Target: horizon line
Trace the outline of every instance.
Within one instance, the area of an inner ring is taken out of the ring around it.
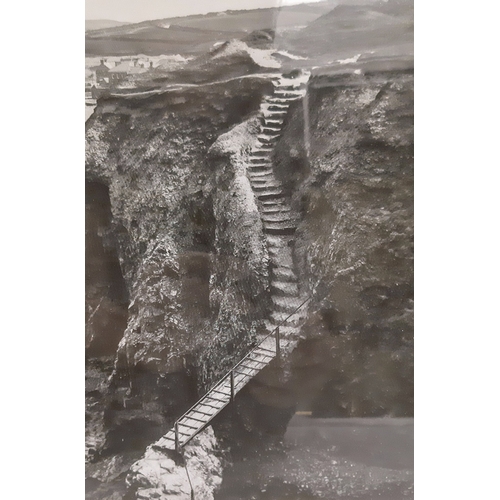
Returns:
[[[279,5],[274,5],[266,7],[253,7],[236,9],[230,8],[223,10],[217,10],[193,14],[189,14],[182,16],[171,16],[145,19],[138,21],[121,20],[116,18],[102,17],[94,18],[90,17],[85,19],[85,21],[108,21],[132,24],[138,24],[144,22],[154,21],[173,18],[183,18],[208,15],[231,11],[234,12],[273,9],[279,9],[286,7],[305,4],[334,2],[336,0],[301,0],[297,1],[291,0],[278,0],[275,2]],[[293,3],[287,3],[291,1]]]

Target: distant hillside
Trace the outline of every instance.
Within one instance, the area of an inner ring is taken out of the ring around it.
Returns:
[[[322,54],[340,57],[351,57],[357,54],[372,54],[379,53],[396,57],[397,56],[413,54],[413,0],[390,0],[359,4],[338,5],[334,9],[315,20],[302,30],[296,33],[288,39],[289,49],[301,54],[312,57]]]
[[[209,51],[217,41],[225,41],[231,38],[238,38],[244,35],[244,32],[225,32],[199,29],[175,25],[168,25],[162,26],[159,21],[136,24],[111,30],[105,30],[93,31],[86,34],[86,55],[100,55],[104,56],[137,54],[154,55],[169,54],[196,55]]]
[[[257,30],[305,26],[333,8],[339,2],[335,0],[284,7],[280,9],[276,8],[230,11],[164,19],[104,28],[86,33],[86,55],[127,55],[140,53],[148,55],[171,54],[175,53],[188,54],[199,54],[212,47],[214,43],[227,41],[232,38],[241,38],[249,33]]]
[[[104,19],[100,20],[85,20],[85,31],[97,30],[122,26],[130,24],[130,23]]]
[[[152,55],[175,54],[196,56],[207,52],[216,45],[232,39],[243,39],[250,33],[263,30],[276,30],[275,47],[308,57],[319,65],[330,63],[325,58],[335,59],[350,58],[361,53],[382,53],[397,57],[403,54],[413,54],[413,0],[327,0],[327,1],[276,8],[231,11],[147,21],[104,28],[86,32],[86,55],[91,56],[120,56],[138,54]]]

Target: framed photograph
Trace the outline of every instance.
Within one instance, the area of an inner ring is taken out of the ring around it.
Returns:
[[[414,128],[413,0],[209,0],[194,2],[171,0],[86,0],[85,53],[85,497],[90,500],[282,500],[398,500],[414,498],[413,432],[414,302],[413,290]]]

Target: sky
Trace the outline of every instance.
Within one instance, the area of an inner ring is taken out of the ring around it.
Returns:
[[[125,22],[138,22],[147,20],[207,13],[228,10],[248,9],[307,3],[303,0],[194,0],[86,0],[85,4],[86,10],[86,19],[107,19]],[[322,0],[307,0],[308,3]]]

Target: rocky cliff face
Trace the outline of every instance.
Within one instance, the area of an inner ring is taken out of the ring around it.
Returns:
[[[270,79],[247,78],[227,83],[183,88],[157,95],[102,100],[86,125],[87,231],[87,420],[88,476],[94,478],[92,498],[111,498],[101,483],[112,480],[123,485],[127,469],[205,389],[242,356],[264,325],[270,305],[268,255],[257,206],[242,161],[257,132],[258,110],[263,95],[273,92]],[[413,229],[413,75],[409,71],[382,74],[341,76],[318,75],[311,79],[305,102],[296,102],[285,119],[283,133],[275,149],[275,171],[301,218],[294,241],[293,256],[302,295],[312,297],[302,329],[303,339],[289,358],[285,375],[277,368],[266,369],[239,394],[234,410],[213,423],[217,434],[235,444],[237,436],[281,435],[296,408],[311,409],[320,416],[412,415]],[[161,483],[148,483],[144,488],[161,489]]]
[[[196,437],[185,447],[181,462],[177,461],[162,452],[151,447],[147,449],[144,457],[133,465],[126,479],[129,489],[128,496],[135,493],[136,498],[143,499],[155,498],[163,500],[191,500],[193,492],[198,500],[213,500],[215,491],[219,488],[222,482],[222,464],[217,455],[217,441],[210,426]]]
[[[303,329],[308,339],[304,344],[310,371],[321,374],[318,381],[319,392],[311,391],[309,384],[300,391],[309,393],[308,402],[318,414],[333,416],[412,415],[413,409],[413,90],[413,71],[347,76],[317,76],[310,84],[307,107],[297,106],[289,115],[283,136],[276,150],[276,171],[287,185],[294,204],[303,216],[295,237],[295,259],[304,293],[312,297],[308,317]],[[308,375],[301,363],[300,380],[315,380],[314,373]],[[304,124],[304,108],[309,118],[307,128]]]
[[[258,223],[258,215],[246,181],[238,170],[238,152],[225,145],[224,134],[230,144],[240,137],[239,147],[245,148],[244,137],[252,132],[252,118],[259,106],[262,94],[272,87],[271,82],[260,79],[245,79],[238,82],[168,93],[144,99],[109,99],[101,102],[93,117],[87,123],[87,243],[88,278],[87,283],[87,352],[89,360],[87,403],[87,448],[92,459],[130,450],[141,450],[167,430],[173,419],[192,403],[193,398],[217,377],[252,342],[251,333],[259,328],[266,302],[255,299],[265,295],[267,284],[266,253]],[[112,277],[122,282],[124,291],[118,298],[108,285]],[[115,321],[119,310],[120,322]]]

